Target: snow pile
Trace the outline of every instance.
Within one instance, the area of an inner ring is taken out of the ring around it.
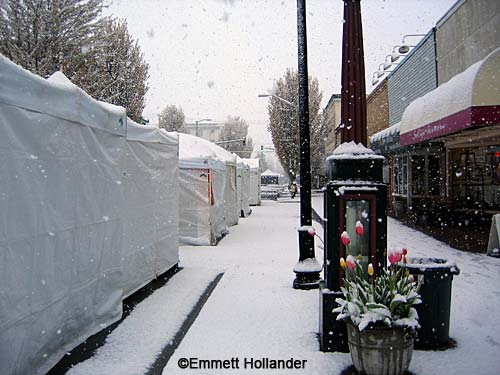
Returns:
[[[68,79],[62,72],[58,71],[55,71],[51,76],[47,78],[47,81],[52,83],[53,84],[58,85],[64,88],[74,89],[79,88]]]
[[[376,133],[369,138],[372,143],[381,141],[388,137],[393,136],[400,133],[400,122]]]
[[[333,152],[326,160],[328,161],[338,159],[384,159],[383,155],[376,155],[373,150],[366,147],[361,143],[357,143],[354,141],[349,142],[345,142],[338,146]]]
[[[300,261],[294,266],[293,271],[296,272],[320,272],[322,269],[322,267],[315,258],[309,258],[302,261]]]
[[[361,191],[374,192],[378,191],[378,188],[376,187],[364,186],[342,186],[338,189],[338,193],[341,195],[345,195],[344,194],[350,191]],[[338,197],[337,191],[335,191],[335,192]]]

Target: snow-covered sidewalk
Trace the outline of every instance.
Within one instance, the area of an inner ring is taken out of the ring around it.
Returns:
[[[338,374],[352,363],[349,354],[320,352],[317,338],[319,297],[317,290],[301,291],[291,288],[294,277],[292,270],[298,258],[297,231],[299,224],[299,204],[264,201],[262,206],[254,208],[251,216],[241,220],[238,226],[231,227],[230,234],[215,247],[181,247],[181,266],[207,276],[199,278],[185,277],[177,283],[175,292],[171,289],[171,299],[163,295],[164,304],[177,305],[182,292],[196,294],[205,288],[207,280],[218,272],[226,272],[165,368],[163,374]],[[415,351],[410,370],[416,374],[500,374],[500,259],[457,251],[438,241],[404,226],[394,220],[389,220],[389,245],[407,247],[412,256],[439,257],[456,262],[461,271],[459,276],[454,277],[450,334],[457,342],[457,348],[442,351]],[[137,374],[137,357],[143,356],[151,363],[151,355],[146,346],[133,346],[136,353],[127,365],[127,356],[121,356],[119,373],[103,367],[107,374]],[[264,357],[273,360],[296,360],[296,370],[255,369]],[[200,370],[201,360],[225,361],[228,368]],[[137,309],[122,325],[136,313],[146,329],[150,315]],[[146,303],[183,275],[184,269],[163,287],[142,303]],[[187,358],[196,369],[182,369],[183,358]],[[113,341],[102,348],[92,361],[96,361]],[[320,198],[314,198],[314,205],[321,214]],[[79,371],[74,373],[98,373],[99,367],[91,366],[92,372]],[[132,335],[140,336],[142,332],[136,330],[130,337],[130,343],[136,342]],[[112,351],[126,350],[114,345]],[[192,286],[197,283],[203,284],[193,291]],[[171,313],[179,319],[182,314]],[[192,299],[187,299],[185,303],[192,304]],[[250,360],[254,365],[254,369],[250,368]],[[165,320],[164,325],[173,324]],[[182,311],[189,311],[190,305]]]

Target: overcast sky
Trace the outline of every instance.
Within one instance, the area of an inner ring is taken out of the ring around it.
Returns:
[[[156,124],[159,110],[170,104],[181,105],[188,121],[205,118],[223,121],[230,115],[239,115],[250,124],[250,133],[257,145],[271,143],[267,130],[267,99],[256,96],[272,89],[274,81],[282,76],[287,68],[297,69],[297,21],[295,0],[113,0],[105,14],[127,19],[129,31],[139,43],[150,66],[149,88],[144,116]],[[400,44],[403,34],[426,34],[456,1],[454,0],[362,0],[362,8],[367,92],[371,91],[371,77],[378,66],[391,51],[393,46]],[[343,13],[343,0],[307,0],[308,67],[310,75],[318,78],[325,106],[331,94],[340,92],[342,23]],[[416,43],[420,38],[408,39]]]

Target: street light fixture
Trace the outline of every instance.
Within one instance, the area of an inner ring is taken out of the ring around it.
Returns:
[[[386,71],[393,65],[399,64],[392,61],[392,54],[387,54],[385,60],[383,64],[383,69]],[[389,60],[386,58],[391,57],[390,61],[386,61]]]
[[[292,107],[294,106],[294,103],[287,100],[283,98],[273,94],[259,94],[258,97],[273,97],[287,104]]]
[[[416,47],[414,46],[413,46],[405,44],[405,39],[409,37],[422,37],[426,35],[427,34],[407,34],[403,36],[402,40],[402,44],[399,48],[399,52],[402,54],[408,53],[410,49],[410,47]]]
[[[393,64],[397,64],[396,61],[403,55],[407,54],[412,48],[416,46],[405,44],[405,39],[409,37],[418,37],[425,36],[425,34],[407,34],[403,36],[401,45],[397,45],[393,47],[391,54],[386,55],[384,62],[380,64],[377,71],[373,75],[372,82],[372,86],[376,85],[381,77],[386,73],[391,72],[389,69],[391,68]],[[388,61],[388,57],[390,57],[390,61]]]
[[[377,74],[377,78],[378,78],[382,77],[385,73],[385,70],[383,68],[384,64],[383,63],[379,64],[379,65],[378,69],[376,73]]]
[[[213,120],[209,118],[205,118],[205,119],[196,120],[195,123],[195,134],[198,138],[199,135],[198,134],[198,126],[199,122],[206,121],[213,121]]]
[[[399,47],[401,46],[398,45],[394,46],[391,55],[391,62],[394,62],[398,60],[401,56],[400,52],[397,49],[401,48]]]

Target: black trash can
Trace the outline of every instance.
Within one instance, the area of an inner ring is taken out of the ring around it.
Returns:
[[[419,285],[419,293],[421,296],[422,303],[415,306],[419,316],[419,323],[421,327],[417,332],[417,337],[415,341],[415,348],[424,350],[446,348],[450,341],[449,334],[451,299],[451,292],[453,275],[459,275],[459,268],[454,264],[448,263],[446,259],[426,258],[408,258],[408,262],[406,266],[411,274],[413,274]]]

